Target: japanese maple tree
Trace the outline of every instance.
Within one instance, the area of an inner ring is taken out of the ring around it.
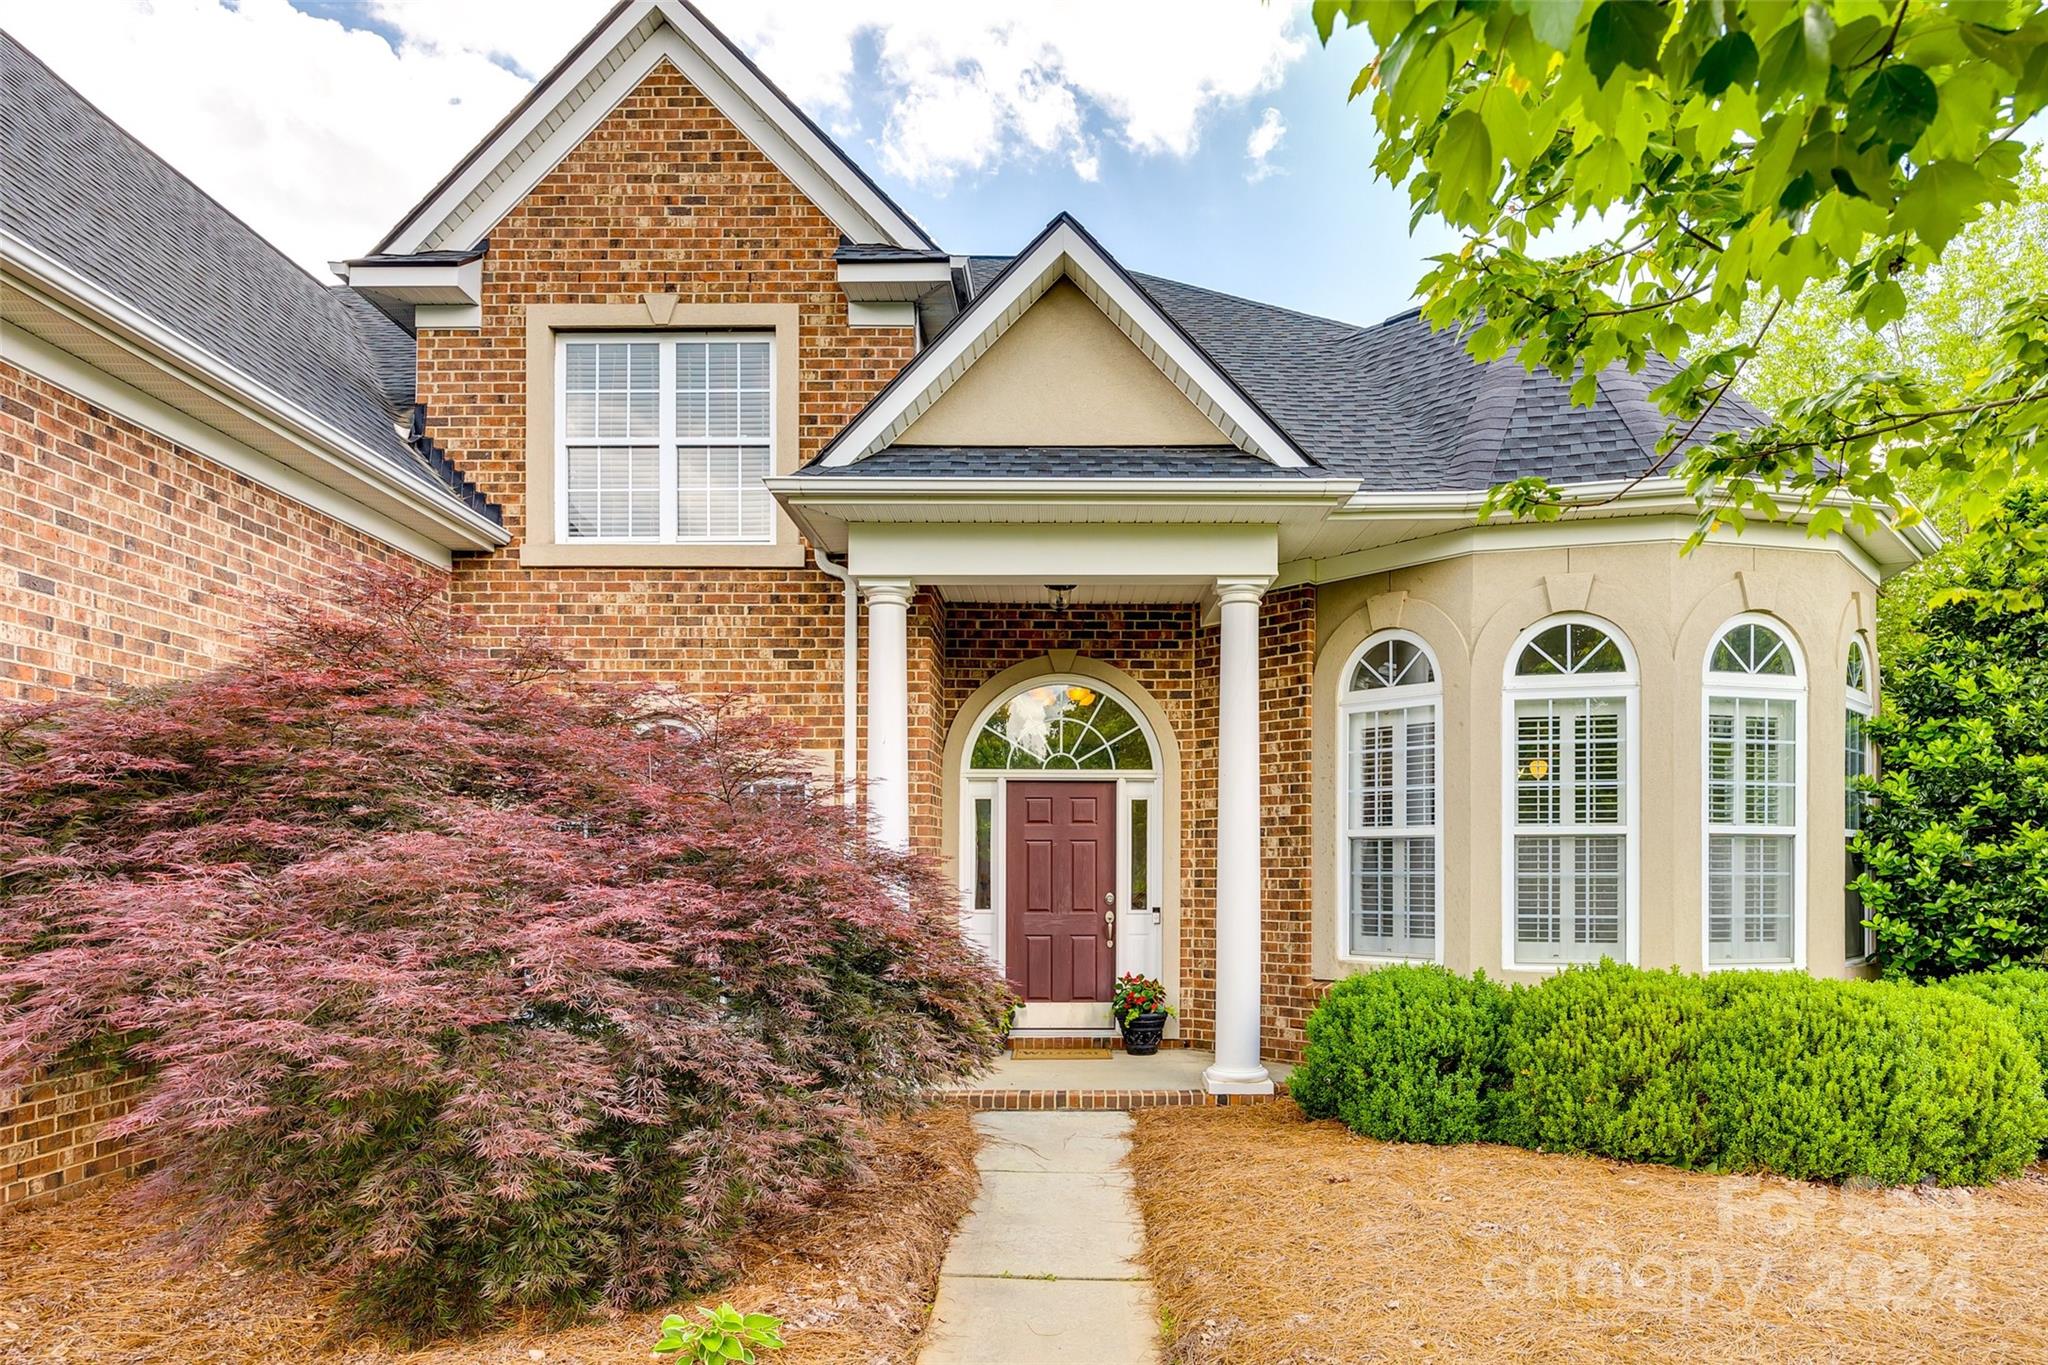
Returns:
[[[651,1303],[721,1276],[735,1235],[762,1215],[799,1209],[860,1166],[859,1116],[896,1107],[994,1050],[1005,994],[959,936],[947,898],[923,863],[875,847],[847,807],[806,789],[789,751],[757,709],[622,691],[584,679],[543,647],[486,650],[428,585],[394,573],[342,591],[336,607],[290,602],[245,662],[193,681],[114,698],[13,711],[0,724],[0,1086],[98,1050],[148,1070],[146,1097],[115,1129],[148,1142],[161,1161],[145,1193],[189,1192],[202,1235],[256,1222],[261,1257],[345,1276],[357,1318],[415,1338],[465,1327],[504,1309]]]

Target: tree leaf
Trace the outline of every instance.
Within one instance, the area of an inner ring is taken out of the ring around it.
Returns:
[[[1470,199],[1489,199],[1498,171],[1498,167],[1484,121],[1469,109],[1452,116],[1440,136],[1431,164],[1438,174],[1438,201],[1440,209],[1455,218],[1462,217],[1460,206]]]
[[[1693,73],[1693,80],[1707,96],[1717,98],[1732,85],[1750,86],[1756,81],[1759,68],[1759,55],[1754,41],[1747,32],[1737,31],[1723,35],[1703,54]]]
[[[1584,0],[1513,0],[1513,8],[1527,17],[1530,27],[1537,39],[1559,52],[1567,52],[1572,46]]]
[[[1850,128],[1857,133],[1873,135],[1901,149],[1917,143],[1937,115],[1939,95],[1932,79],[1916,66],[1892,61],[1856,88],[1849,103]]]
[[[1671,10],[1652,0],[1605,0],[1594,13],[1587,29],[1586,58],[1596,82],[1605,86],[1619,67],[1625,65],[1643,72],[1655,71],[1662,40],[1670,24]]]

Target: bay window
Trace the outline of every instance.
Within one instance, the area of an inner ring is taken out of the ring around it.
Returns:
[[[1858,789],[1857,780],[1875,772],[1874,752],[1867,725],[1875,710],[1867,649],[1860,638],[1851,640],[1845,673],[1844,790],[1844,843],[1852,843],[1860,830],[1868,793]],[[1844,897],[1846,958],[1850,961],[1866,961],[1875,951],[1874,935],[1865,922],[1865,907],[1851,884],[1862,874],[1862,857],[1851,847],[1847,853]]]
[[[1708,967],[1797,964],[1804,871],[1800,830],[1804,683],[1791,644],[1778,627],[1762,619],[1740,619],[1723,630],[1709,651],[1705,686],[1705,876],[1706,960]]]
[[[1611,957],[1627,962],[1634,954],[1636,675],[1625,645],[1612,628],[1589,617],[1556,618],[1528,632],[1511,654],[1507,690],[1507,887],[1506,955],[1510,965],[1549,966]]]

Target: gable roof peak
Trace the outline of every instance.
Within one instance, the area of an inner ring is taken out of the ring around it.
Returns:
[[[667,61],[731,121],[852,240],[935,250],[931,237],[746,55],[687,0],[619,0],[492,130],[381,239],[370,254],[407,254],[469,243],[481,237],[628,96],[657,64]]]
[[[1316,464],[1259,404],[1070,212],[1062,210],[980,290],[947,329],[922,350],[829,445],[818,462],[831,468],[850,464],[884,449],[897,439],[1061,279],[1070,280],[1217,428],[1220,440],[1281,467],[1310,467]]]

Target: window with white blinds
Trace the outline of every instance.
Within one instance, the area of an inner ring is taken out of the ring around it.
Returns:
[[[765,484],[774,462],[773,340],[767,333],[650,335],[572,335],[560,339],[561,537],[566,540],[661,543],[770,543],[774,538],[773,505]]]
[[[1845,673],[1844,784],[1844,839],[1852,843],[1860,830],[1869,793],[1859,789],[1858,780],[1875,773],[1874,747],[1867,728],[1875,709],[1868,654],[1861,638],[1851,640]],[[1844,897],[1846,959],[1863,962],[1875,952],[1875,935],[1866,923],[1866,909],[1852,883],[1863,873],[1862,856],[1852,848],[1847,851]]]
[[[1802,876],[1799,851],[1802,683],[1792,647],[1775,627],[1759,621],[1739,621],[1725,630],[1709,654],[1705,702],[1705,863],[1706,957],[1709,966],[1790,965],[1796,960]]]
[[[1508,870],[1512,962],[1533,966],[1595,961],[1604,956],[1628,961],[1632,953],[1630,925],[1634,814],[1632,728],[1635,682],[1623,646],[1605,627],[1589,621],[1568,620],[1534,630],[1513,658],[1509,687]]]
[[[1340,836],[1345,892],[1340,951],[1347,957],[1439,960],[1440,751],[1439,734],[1440,685],[1431,659],[1419,640],[1399,633],[1369,639],[1351,664],[1341,708],[1343,785]]]

